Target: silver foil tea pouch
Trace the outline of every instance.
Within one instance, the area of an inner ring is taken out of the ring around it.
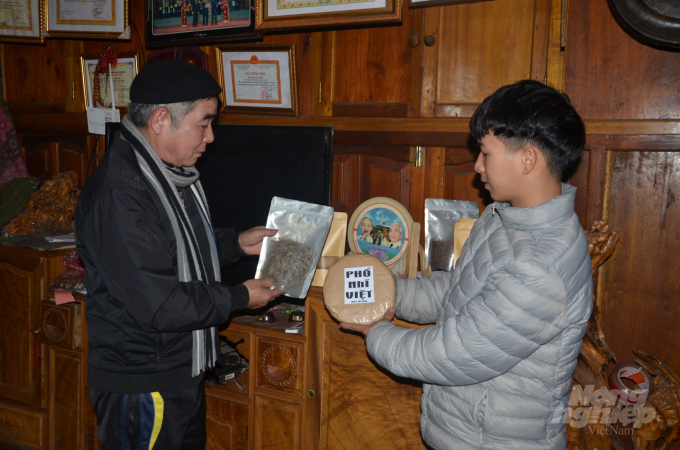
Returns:
[[[283,289],[286,296],[297,298],[305,298],[314,276],[315,270],[331,225],[334,211],[331,207],[277,197],[273,197],[266,224],[266,228],[274,228],[278,230],[276,235],[264,239],[258,264],[255,279],[262,279],[272,277],[276,278],[275,287]]]
[[[425,265],[434,271],[439,270],[450,271],[454,266],[454,243],[453,239],[455,224],[462,218],[478,219],[479,215],[479,207],[476,202],[459,200],[435,199],[427,198],[425,202]]]

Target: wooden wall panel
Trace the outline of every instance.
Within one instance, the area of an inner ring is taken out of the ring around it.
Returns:
[[[297,33],[291,34],[266,36],[263,41],[264,43],[281,44],[287,44],[294,43],[296,47],[297,84],[298,92],[299,116],[305,117],[310,115],[310,87],[312,60],[311,62],[312,49],[312,45],[321,45],[321,42],[312,42],[312,33]],[[317,101],[317,96],[313,98]],[[214,76],[218,76],[215,72]]]
[[[618,232],[622,237],[611,259],[604,264],[602,271],[604,291],[600,295],[604,334],[619,362],[633,360],[631,349],[639,349],[657,357],[677,373],[680,373],[680,334],[676,333],[680,320],[678,297],[680,290],[680,278],[676,275],[680,269],[680,209],[680,152],[619,152],[614,153],[614,159],[609,219],[611,229]]]
[[[26,162],[27,169],[30,175],[36,177],[40,177],[45,173],[51,174],[54,167],[54,143],[44,143],[23,149]]]
[[[67,75],[66,64],[66,40],[46,39],[46,43],[42,45],[3,44],[5,65],[2,67],[5,87],[5,102],[65,102],[72,91]]]
[[[680,81],[680,53],[653,49],[638,42],[623,31],[615,21],[605,0],[569,0],[568,33],[565,58],[564,91],[569,95],[577,110],[586,119],[680,119],[680,96],[678,88]]]
[[[402,25],[339,30],[335,32],[335,46],[334,51],[335,65],[333,97],[333,103],[408,103],[411,65],[411,47],[407,44],[412,31],[413,12],[408,8],[408,2],[404,2]]]
[[[359,203],[374,197],[389,197],[399,202],[408,209],[410,205],[409,201],[410,197],[410,163],[405,163],[393,160],[385,157],[370,155],[361,155],[359,161],[360,180],[359,193]]]
[[[85,174],[88,161],[89,151],[86,147],[82,147],[66,142],[61,142],[57,144],[58,165],[56,172],[72,171],[77,174],[79,187],[82,188],[85,181]]]
[[[474,201],[478,203],[480,210],[480,214],[484,211],[485,207],[493,201],[484,187],[479,176],[474,169],[475,159],[475,155],[466,149],[455,149],[447,148],[444,169],[444,179],[443,198],[455,200],[461,200]]]
[[[469,117],[480,102],[499,87],[531,76],[535,7],[535,0],[498,0],[491,2],[446,6],[426,11],[426,16],[438,15],[436,31],[436,45],[429,49],[425,48],[423,84],[425,90],[429,78],[436,77],[433,95],[434,105],[422,105],[437,117],[456,116]],[[433,63],[437,70],[432,70]],[[426,35],[433,31],[428,29]],[[547,46],[547,35],[544,42]]]
[[[345,212],[354,210],[359,204],[358,200],[359,196],[358,185],[358,155],[334,154],[331,206],[338,212]]]

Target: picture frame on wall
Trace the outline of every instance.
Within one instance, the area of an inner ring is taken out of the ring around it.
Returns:
[[[49,37],[64,37],[81,39],[92,38],[100,38],[104,39],[113,38],[129,39],[129,0],[97,0],[96,2],[86,1],[58,0],[43,0],[46,2],[45,9],[45,30]]]
[[[476,3],[483,2],[491,0],[409,0],[409,7],[412,8],[424,7],[433,6],[454,5],[463,4]]]
[[[244,44],[240,45],[224,45],[216,47],[218,79],[222,88],[221,100],[222,104],[222,111],[235,113],[248,114],[298,115],[297,80],[295,52],[295,44]]]
[[[93,94],[96,88],[95,83],[95,69],[100,59],[101,54],[95,53],[80,54],[81,73],[82,77],[85,103],[85,108],[91,107],[96,108],[111,108],[112,104],[111,98],[112,94],[111,89],[111,80],[113,83],[113,92],[116,108],[125,108],[130,104],[129,93],[132,82],[139,70],[139,54],[136,52],[119,52],[116,67],[111,67],[111,77],[109,78],[106,73],[99,75],[100,101],[95,102]]]
[[[259,0],[255,0],[256,30],[278,30],[302,28],[317,28],[333,26],[364,26],[381,23],[402,22],[402,0]]]
[[[146,47],[156,47],[178,45],[194,45],[230,41],[258,41],[262,39],[262,33],[255,31],[255,18],[251,0],[146,0]]]
[[[14,0],[10,2],[0,2],[0,42],[44,43],[43,21],[44,17],[44,0]]]

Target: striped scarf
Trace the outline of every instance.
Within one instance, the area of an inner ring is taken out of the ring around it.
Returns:
[[[199,175],[195,167],[176,168],[163,162],[140,130],[126,116],[122,122],[121,137],[131,145],[143,174],[158,195],[170,220],[176,241],[179,282],[198,280],[209,282],[220,281],[220,274],[216,247],[204,192],[198,179]],[[176,188],[191,186],[208,237],[211,250],[211,259],[216,280],[209,280],[205,264],[207,263],[201,255],[198,243],[183,203]],[[193,331],[192,368],[192,376],[196,377],[207,368],[213,368],[217,359],[218,338],[216,326],[206,329]]]

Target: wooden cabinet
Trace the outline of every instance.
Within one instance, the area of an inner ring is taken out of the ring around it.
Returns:
[[[497,1],[425,8],[423,39],[425,46],[423,50],[420,110],[422,117],[470,117],[481,101],[501,86],[528,78],[544,81],[547,75],[548,41],[550,22],[550,0],[495,0]]]
[[[42,448],[44,443],[46,420],[45,414],[46,398],[44,392],[44,362],[41,358],[40,332],[42,327],[40,314],[41,300],[47,299],[47,287],[49,280],[66,270],[62,260],[67,251],[44,252],[35,250],[0,246],[0,345],[0,438],[36,448]]]
[[[421,383],[396,377],[373,363],[367,355],[364,339],[356,334],[343,332],[326,311],[321,296],[308,297],[306,304],[306,320],[309,358],[308,367],[310,387],[314,386],[319,395],[315,397],[315,406],[319,413],[318,450],[334,449],[351,450],[363,448],[412,450],[425,448],[419,432]]]

